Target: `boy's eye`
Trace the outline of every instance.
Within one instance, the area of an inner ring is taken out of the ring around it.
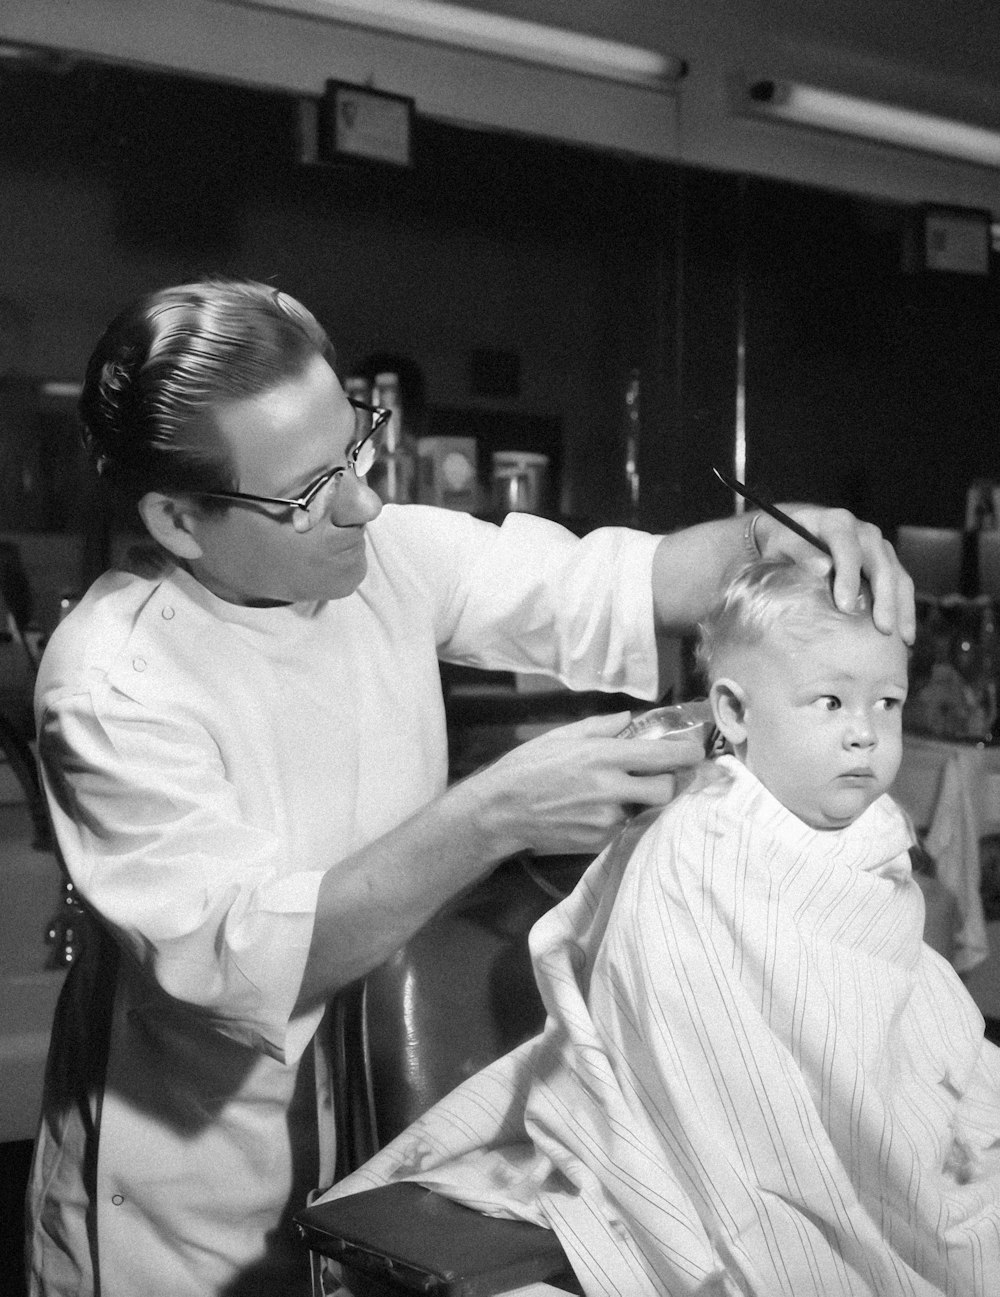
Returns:
[[[818,701],[820,705],[824,710],[831,711],[835,711],[839,709],[841,705],[840,699],[832,695],[822,696]]]
[[[880,700],[879,705],[886,711],[892,711],[902,706],[903,699],[891,696],[886,696]]]

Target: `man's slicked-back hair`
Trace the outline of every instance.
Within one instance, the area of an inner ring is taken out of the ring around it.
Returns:
[[[711,682],[715,665],[730,647],[756,645],[777,628],[783,636],[805,639],[826,626],[853,616],[871,616],[872,598],[867,582],[862,582],[862,594],[856,613],[844,613],[833,602],[831,575],[818,572],[787,557],[758,559],[739,570],[729,583],[720,600],[699,626],[696,659],[706,679]]]
[[[237,280],[208,280],[164,289],[138,298],[109,324],[89,360],[79,405],[85,445],[101,477],[134,503],[148,491],[174,492],[233,489],[235,482],[229,451],[212,415],[228,402],[257,396],[301,375],[312,358],[319,356],[334,364],[333,348],[323,328],[304,306],[268,284]]]

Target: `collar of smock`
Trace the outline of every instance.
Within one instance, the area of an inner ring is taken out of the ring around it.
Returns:
[[[911,835],[902,812],[888,795],[881,796],[856,820],[842,829],[826,830],[813,828],[789,811],[736,757],[727,755],[717,759],[717,763],[731,777],[730,806],[736,818],[762,824],[796,849],[809,851],[813,856],[839,862],[850,861],[853,868],[871,872],[892,873],[909,870],[908,850],[911,843]]]
[[[232,603],[216,595],[182,567],[174,565],[166,571],[160,593],[165,602],[169,602],[171,585],[188,600],[209,613],[213,618],[235,626],[241,626],[263,635],[273,636],[286,641],[291,637],[307,633],[327,605],[327,601],[312,601],[265,607],[253,607]]]

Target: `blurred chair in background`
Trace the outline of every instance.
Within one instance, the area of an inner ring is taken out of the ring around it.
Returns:
[[[902,525],[897,528],[895,547],[898,558],[913,580],[918,594],[940,596],[959,593],[961,587],[963,558],[963,534],[962,530]]]
[[[982,530],[977,533],[978,577],[978,586],[980,593],[996,599],[1000,598],[1000,530]]]

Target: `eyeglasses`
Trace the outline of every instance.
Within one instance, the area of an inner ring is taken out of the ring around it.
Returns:
[[[375,463],[378,452],[373,438],[391,417],[391,409],[370,405],[348,396],[349,403],[359,415],[372,417],[370,426],[348,451],[348,463],[327,470],[311,484],[299,498],[276,497],[233,491],[196,491],[189,494],[202,497],[282,506],[296,510],[293,520],[297,530],[308,531],[327,515],[331,501],[345,472],[350,468],[358,479],[363,479]]]

